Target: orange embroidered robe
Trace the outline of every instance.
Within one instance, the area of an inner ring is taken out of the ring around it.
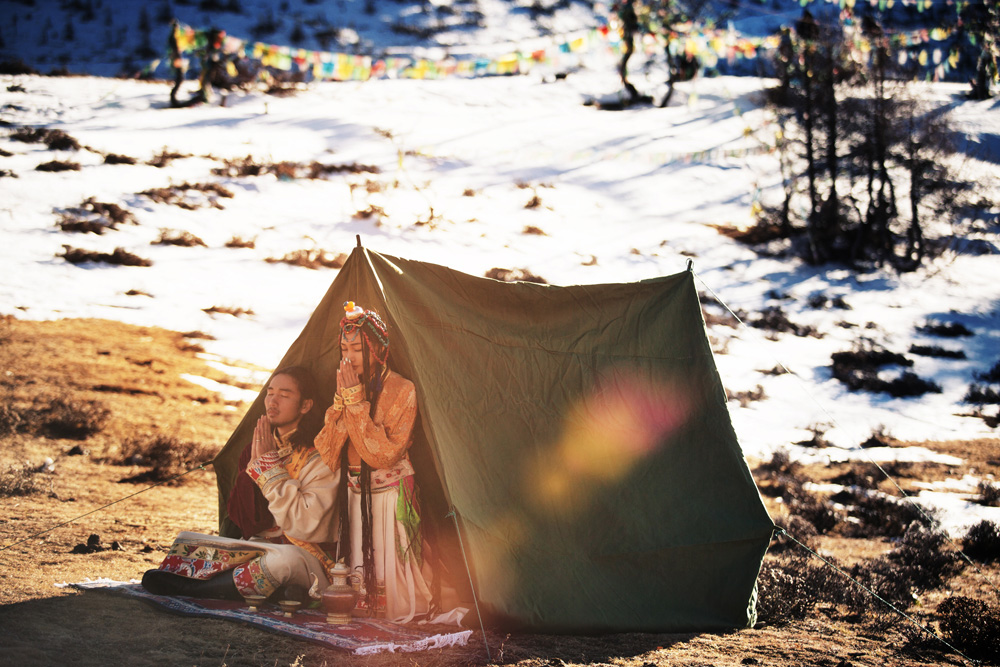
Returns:
[[[417,407],[414,385],[408,380],[394,372],[390,371],[385,379],[373,420],[370,416],[370,403],[358,392],[345,398],[337,397],[326,413],[324,427],[314,440],[314,445],[329,468],[335,472],[339,470],[343,448],[349,438],[363,460],[374,469],[390,468],[404,458],[411,443],[412,430],[416,419]]]

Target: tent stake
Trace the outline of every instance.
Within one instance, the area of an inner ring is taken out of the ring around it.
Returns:
[[[488,661],[492,662],[491,656],[482,616],[479,609],[478,600],[468,563],[460,528],[458,523],[457,512],[453,506],[446,516],[451,516],[454,522],[461,549],[465,567],[469,580],[477,615],[479,618],[483,639]]]

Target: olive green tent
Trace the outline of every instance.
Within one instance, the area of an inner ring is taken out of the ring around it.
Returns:
[[[339,355],[339,325],[345,300],[353,300],[384,315],[391,337],[390,365],[416,385],[420,415],[412,452],[429,525],[460,527],[458,572],[474,593],[487,624],[550,632],[688,631],[744,627],[754,622],[755,581],[773,528],[737,442],[705,329],[692,271],[634,283],[560,287],[523,282],[509,283],[475,277],[436,265],[379,254],[358,245],[281,363],[311,367],[323,387],[321,408],[331,401]],[[263,407],[260,396],[215,461],[220,494],[221,534],[236,534],[224,510],[239,456]]]

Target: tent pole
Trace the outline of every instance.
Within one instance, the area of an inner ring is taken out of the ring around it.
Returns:
[[[465,550],[460,527],[458,522],[457,513],[453,505],[446,516],[450,516],[454,522],[462,553],[464,565],[468,576],[475,606],[481,629],[488,661],[492,662],[491,656],[482,616],[479,609],[478,598],[475,589]]]
[[[357,247],[360,248],[362,247],[361,239],[359,233],[356,237]]]

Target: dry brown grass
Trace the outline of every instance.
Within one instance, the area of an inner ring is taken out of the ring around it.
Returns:
[[[210,306],[212,307],[202,308],[203,312],[210,314],[223,314],[235,317],[252,316],[256,313],[251,309],[231,306]]]
[[[71,247],[65,244],[63,253],[55,256],[63,258],[71,264],[94,263],[104,263],[114,265],[145,267],[152,266],[152,261],[134,254],[120,247],[116,248],[112,253],[107,253]]]
[[[193,247],[198,246],[207,248],[207,244],[199,237],[185,230],[177,230],[161,229],[159,237],[150,243],[153,245],[170,245],[184,247]]]
[[[547,284],[546,280],[524,268],[507,269],[498,267],[494,267],[485,273],[485,277],[506,282],[514,282],[518,281],[531,282],[542,284]]]
[[[80,171],[81,167],[79,163],[69,161],[57,160],[40,163],[36,168],[37,171],[48,172]]]
[[[343,253],[337,253],[320,249],[307,250],[303,249],[290,252],[280,258],[269,257],[264,260],[269,263],[282,263],[316,270],[322,268],[331,268],[338,269],[342,267],[347,259],[347,255]]]
[[[173,205],[186,210],[196,210],[207,206],[220,210],[224,208],[218,200],[222,198],[234,198],[232,191],[220,184],[214,183],[186,183],[160,188],[153,188],[137,193],[149,198],[155,202]]]
[[[235,234],[230,240],[225,243],[225,247],[230,248],[244,248],[251,249],[255,248],[255,238],[251,239],[246,239]]]
[[[177,159],[183,159],[193,157],[189,154],[178,153],[170,150],[166,147],[165,147],[145,164],[159,168],[162,168],[168,165],[173,161]]]

